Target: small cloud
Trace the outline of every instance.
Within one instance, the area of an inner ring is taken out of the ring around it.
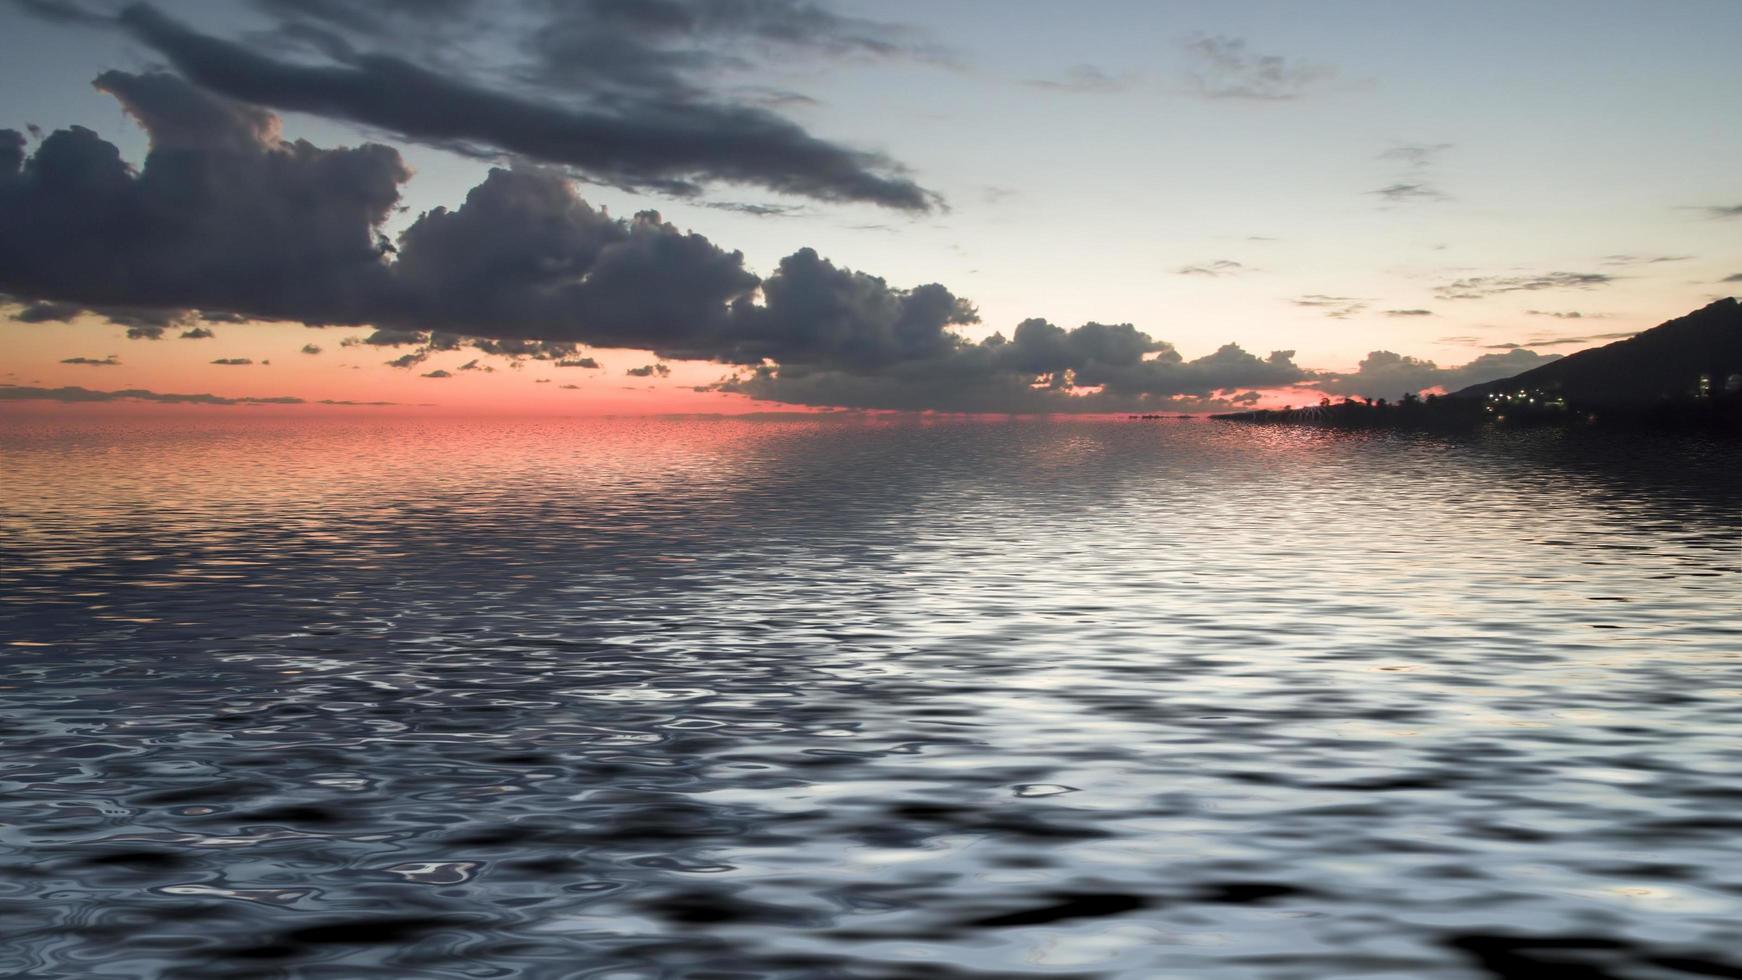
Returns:
[[[1221,259],[1206,263],[1184,266],[1176,270],[1176,275],[1195,275],[1213,277],[1236,275],[1247,270],[1241,263],[1231,260]]]
[[[1445,300],[1464,299],[1475,299],[1517,291],[1537,291],[1549,289],[1588,289],[1613,283],[1617,277],[1599,273],[1551,272],[1537,275],[1468,277],[1435,288],[1436,295]]]
[[[1367,307],[1367,302],[1358,298],[1336,296],[1321,294],[1308,294],[1296,298],[1291,301],[1296,306],[1319,309],[1325,316],[1335,318],[1346,318],[1364,311]]]
[[[384,363],[388,366],[396,368],[407,369],[425,361],[429,355],[428,350],[418,350],[400,356]]]
[[[1534,349],[1576,345],[1585,346],[1629,338],[1636,335],[1638,331],[1623,331],[1575,337],[1538,337],[1523,343],[1506,343],[1485,345],[1490,349],[1503,350]]]
[[[1400,143],[1378,154],[1377,159],[1400,162],[1412,168],[1424,168],[1435,162],[1439,155],[1453,148],[1454,144],[1448,143],[1425,144],[1421,143]]]
[[[438,369],[422,374],[421,377],[439,379],[451,378],[453,375],[448,371],[441,369]]]
[[[1274,55],[1260,55],[1250,52],[1245,40],[1233,37],[1196,35],[1185,43],[1185,50],[1193,65],[1186,76],[1192,92],[1203,98],[1272,101],[1296,99],[1337,77],[1337,69]]]
[[[116,355],[109,355],[103,358],[96,358],[80,356],[60,360],[61,364],[88,366],[117,366],[121,363]]]
[[[560,386],[561,389],[566,390],[579,390],[581,386],[573,384],[565,384]]]
[[[1413,317],[1430,316],[1434,315],[1431,310],[1423,309],[1393,309],[1384,311],[1384,315],[1388,317]]]
[[[1726,277],[1719,282],[1723,283],[1735,283],[1742,282],[1742,273],[1737,273]]]
[[[553,367],[566,368],[572,367],[590,369],[601,369],[601,365],[594,357],[587,357],[560,359],[553,362]]]
[[[302,346],[301,353],[308,355],[319,355],[323,349],[319,346],[313,343],[309,343]]]
[[[762,203],[720,202],[700,202],[702,206],[711,209],[732,212],[758,217],[794,217],[805,213],[807,209],[802,206]]]
[[[539,378],[534,381],[535,384],[544,384],[551,383],[551,379],[547,378]]]
[[[473,359],[459,366],[457,370],[462,371],[475,371],[492,372],[496,369],[491,366],[482,364],[479,359]]]
[[[670,374],[670,368],[662,363],[656,363],[626,370],[626,375],[636,377],[649,377],[654,376],[665,377]]]
[[[1641,256],[1628,254],[1604,255],[1603,262],[1608,265],[1645,265],[1685,261],[1690,260],[1693,256],[1680,255],[1674,256]]]
[[[137,340],[141,339],[148,340],[161,340],[167,328],[160,325],[136,325],[126,328],[126,335],[127,339]]]
[[[234,357],[232,358],[221,358],[208,362],[214,365],[231,366],[245,366],[254,364],[253,359],[241,357]]]
[[[1387,203],[1398,204],[1425,201],[1439,201],[1448,200],[1447,196],[1427,183],[1421,182],[1396,182],[1368,193],[1382,197]]]
[[[1707,206],[1699,206],[1690,209],[1701,211],[1708,217],[1714,219],[1728,219],[1742,217],[1742,204],[1735,205]]]
[[[180,335],[180,339],[188,339],[192,340],[213,338],[217,335],[211,330],[204,327],[195,327],[184,331]]]
[[[1130,88],[1136,79],[1129,72],[1116,75],[1110,74],[1095,66],[1087,64],[1080,64],[1070,67],[1061,79],[1040,78],[1025,80],[1024,85],[1039,89],[1076,94],[1100,94],[1120,92]]]

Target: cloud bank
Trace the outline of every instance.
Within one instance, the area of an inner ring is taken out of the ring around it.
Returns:
[[[252,318],[373,328],[353,344],[415,348],[386,363],[410,369],[435,351],[459,349],[593,367],[597,362],[576,356],[581,345],[648,350],[663,359],[712,361],[737,368],[717,389],[790,403],[999,412],[1185,410],[1239,404],[1253,389],[1310,383],[1321,376],[1295,365],[1290,350],[1259,356],[1232,344],[1192,361],[1132,325],[1090,323],[1068,330],[1038,319],[1023,321],[1011,335],[970,342],[956,329],[979,321],[973,305],[935,282],[905,289],[800,248],[764,278],[746,269],[742,255],[665,222],[655,211],[614,219],[581,200],[567,176],[545,167],[494,168],[458,207],[428,210],[390,242],[381,231],[409,174],[396,149],[376,144],[330,149],[281,137],[278,118],[265,109],[212,94],[172,74],[108,72],[97,80],[149,134],[151,147],[141,167],[130,167],[117,148],[81,126],[52,132],[33,148],[22,133],[0,129],[0,291],[22,299],[21,319],[66,318],[86,309],[148,325]],[[1315,295],[1295,301],[1337,318],[1365,309],[1360,299]]]

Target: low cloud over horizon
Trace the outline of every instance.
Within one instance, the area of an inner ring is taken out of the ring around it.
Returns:
[[[1395,397],[1408,388],[1451,388],[1502,377],[1535,364],[1533,352],[1483,356],[1456,368],[1376,350],[1353,372],[1316,371],[1295,364],[1293,350],[1256,355],[1232,343],[1195,360],[1130,324],[1087,323],[1068,330],[1036,318],[977,342],[956,331],[980,320],[974,305],[937,282],[905,289],[800,248],[764,278],[748,270],[743,257],[650,212],[614,219],[582,200],[568,176],[536,165],[492,169],[458,207],[426,210],[389,241],[381,230],[411,175],[396,149],[376,143],[329,149],[282,137],[274,113],[205,91],[172,74],[107,71],[96,80],[146,130],[151,142],[143,167],[130,168],[115,145],[82,126],[54,131],[35,143],[18,131],[0,130],[0,290],[20,299],[20,321],[67,320],[86,310],[133,329],[256,319],[375,329],[345,344],[416,347],[386,363],[409,369],[437,351],[461,348],[593,368],[595,359],[575,357],[579,346],[647,350],[664,360],[717,362],[737,369],[713,390],[792,404],[1004,412],[1103,412],[1229,408],[1247,404],[1262,389],[1315,386],[1327,392]],[[1554,273],[1541,276],[1468,278],[1441,288],[1442,297],[1603,285],[1607,275]],[[1365,299],[1311,293],[1292,302],[1339,319],[1367,310]],[[1244,268],[1232,260],[1216,260],[1182,274],[1229,274]],[[1386,316],[1427,316],[1426,310],[1397,309]],[[212,364],[247,365],[247,358],[220,358]],[[629,373],[660,376],[653,365]]]

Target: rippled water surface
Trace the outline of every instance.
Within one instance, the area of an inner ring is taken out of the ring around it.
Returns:
[[[628,978],[1665,978],[1742,976],[1742,475],[1734,446],[1539,433],[1456,442],[1193,423],[923,421],[270,422],[230,416],[191,423],[5,423],[0,504],[0,974],[11,977]]]

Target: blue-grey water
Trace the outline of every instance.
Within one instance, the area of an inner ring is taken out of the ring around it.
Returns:
[[[1742,471],[1734,444],[1546,432],[1447,440],[1190,422],[264,419],[220,418],[6,423],[0,439],[0,975],[21,978],[988,978],[1674,978],[1742,976]]]

